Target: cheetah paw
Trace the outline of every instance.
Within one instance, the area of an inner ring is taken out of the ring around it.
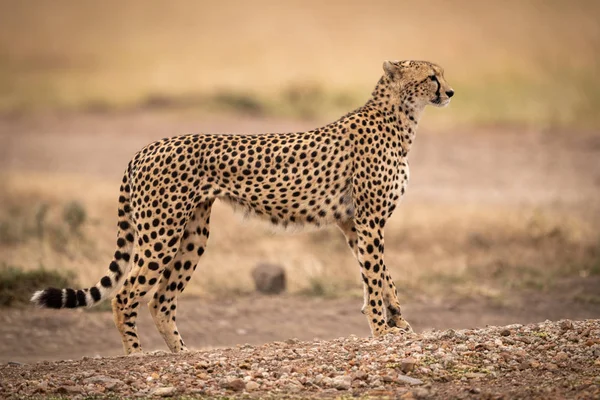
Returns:
[[[387,321],[387,325],[391,328],[396,328],[400,329],[403,333],[410,333],[414,332],[412,328],[408,322],[403,318],[400,316],[396,316],[391,319]]]

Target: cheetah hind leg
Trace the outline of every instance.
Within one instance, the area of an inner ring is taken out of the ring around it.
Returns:
[[[138,335],[136,323],[140,302],[144,297],[162,278],[165,270],[172,268],[173,260],[178,252],[184,224],[176,223],[182,227],[175,229],[172,235],[160,237],[153,243],[138,242],[134,259],[135,264],[124,282],[122,288],[112,301],[114,321],[121,335],[125,354],[140,353],[142,349]],[[167,243],[165,247],[156,248],[156,243]],[[145,232],[139,232],[138,236],[142,236]]]
[[[173,262],[169,268],[165,268],[153,298],[148,304],[149,309],[157,328],[171,351],[175,353],[189,351],[183,341],[176,325],[177,295],[184,290],[192,275],[201,256],[205,250],[209,235],[210,213],[213,199],[200,204],[188,222],[184,231],[178,252]]]

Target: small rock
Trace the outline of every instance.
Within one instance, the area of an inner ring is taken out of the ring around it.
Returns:
[[[359,370],[354,373],[353,379],[362,380],[366,380],[368,376],[368,375],[365,371],[361,370]]]
[[[464,376],[469,379],[478,379],[483,378],[487,375],[485,373],[469,372],[464,375]]]
[[[108,390],[112,390],[123,383],[121,380],[101,375],[97,376],[84,379],[83,382],[85,384],[97,384],[102,386]]]
[[[509,329],[503,329],[500,333],[501,336],[505,337],[510,336],[511,332]]]
[[[284,386],[286,390],[293,393],[297,393],[301,391],[302,390],[302,386],[300,384],[293,382],[290,383]]]
[[[59,387],[55,390],[55,393],[64,395],[69,394],[78,394],[82,393],[83,389],[79,386],[73,385],[69,385],[65,386],[61,386]]]
[[[561,320],[559,324],[560,327],[563,331],[572,330],[574,326],[571,320]]]
[[[568,355],[565,352],[561,351],[562,352],[558,352],[554,358],[555,361],[561,363],[559,362],[563,362],[569,359]]]
[[[160,387],[156,388],[150,392],[150,395],[154,396],[167,397],[173,396],[176,392],[178,390],[174,387]]]
[[[417,360],[411,357],[407,357],[409,358],[402,359],[401,362],[401,371],[405,373],[413,371],[417,362]]]
[[[404,375],[405,374],[399,374],[397,378],[399,382],[405,383],[411,385],[419,385],[423,384],[423,381],[419,379]]]
[[[346,390],[350,389],[352,381],[352,377],[348,375],[343,375],[345,376],[338,376],[334,378],[332,382],[332,386],[336,389],[341,390]]]
[[[238,378],[236,378],[224,382],[221,386],[226,389],[228,389],[234,391],[242,391],[244,390],[246,385],[245,384],[243,380]]]
[[[558,366],[556,364],[552,363],[546,363],[544,366],[546,370],[550,371],[554,371],[558,370]]]
[[[248,391],[252,391],[257,390],[260,386],[257,382],[253,381],[248,381],[245,386],[245,389]]]
[[[479,394],[481,393],[481,389],[477,387],[474,387],[469,390],[469,392],[472,394]]]
[[[278,294],[282,292],[286,289],[286,277],[284,268],[278,265],[270,264],[258,264],[252,271],[252,277],[257,291],[266,294]]]
[[[520,371],[521,370],[525,370],[530,368],[531,366],[531,361],[529,360],[525,360],[521,362],[518,367]]]
[[[455,337],[457,332],[452,329],[448,329],[450,330],[445,331],[441,337],[443,339],[451,339]]]

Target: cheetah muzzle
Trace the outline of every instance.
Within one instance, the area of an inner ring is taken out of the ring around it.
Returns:
[[[382,65],[384,72],[366,104],[329,125],[306,132],[247,135],[219,135],[203,134],[176,136],[151,143],[138,152],[129,163],[123,177],[119,197],[116,250],[106,273],[95,286],[78,290],[49,288],[35,293],[31,300],[40,307],[59,308],[90,307],[112,296],[113,319],[121,335],[126,355],[141,351],[136,325],[139,306],[145,295],[155,288],[155,293],[148,305],[156,326],[172,352],[187,351],[176,325],[177,295],[183,291],[205,250],[208,239],[211,207],[217,198],[243,211],[281,226],[298,225],[322,226],[336,224],[343,233],[360,266],[364,290],[363,310],[374,336],[411,330],[410,325],[402,318],[396,288],[384,261],[384,227],[405,191],[409,175],[408,157],[424,107],[428,105],[446,106],[454,93],[447,83],[439,66],[425,61],[386,62]]]

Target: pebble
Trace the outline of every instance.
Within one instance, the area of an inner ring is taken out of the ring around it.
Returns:
[[[244,390],[246,386],[243,380],[238,378],[234,378],[236,379],[230,379],[225,381],[222,385],[223,388],[238,392],[238,391],[242,391]]]
[[[352,381],[352,377],[347,375],[343,375],[345,376],[338,376],[333,379],[331,386],[339,390],[347,390],[351,387]]]
[[[413,371],[417,362],[418,361],[414,358],[410,357],[409,358],[405,358],[401,360],[401,371],[405,373]]]
[[[419,379],[408,376],[401,374],[399,374],[397,378],[400,382],[406,383],[410,385],[419,385],[423,384],[423,381]]]
[[[174,395],[177,391],[178,390],[174,387],[170,386],[171,387],[160,387],[153,389],[150,393],[151,396],[169,397]]]
[[[110,390],[114,389],[119,385],[124,384],[121,380],[104,376],[102,375],[93,377],[87,378],[83,380],[83,383],[88,384],[95,384],[102,385],[105,389]]]
[[[471,372],[467,372],[466,374],[465,372],[465,377],[469,379],[478,379],[483,378],[487,375],[485,373]]]

